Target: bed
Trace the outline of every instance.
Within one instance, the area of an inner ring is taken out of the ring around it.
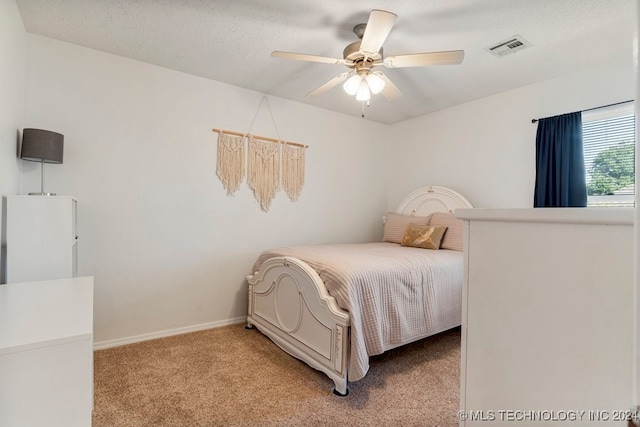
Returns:
[[[356,381],[364,377],[369,367],[369,357],[391,349],[459,326],[461,322],[461,299],[463,278],[462,223],[452,216],[455,209],[473,207],[465,197],[451,189],[429,186],[418,189],[405,198],[394,212],[390,212],[383,218],[385,228],[383,242],[272,248],[261,253],[247,279],[249,284],[247,328],[255,327],[288,353],[327,375],[335,384],[334,393],[341,396],[348,395],[348,381]],[[445,233],[439,250],[416,248],[400,242],[410,222],[412,227]],[[428,227],[430,223],[447,227]]]

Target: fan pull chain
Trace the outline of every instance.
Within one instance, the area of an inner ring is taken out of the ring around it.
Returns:
[[[362,101],[362,108],[361,117],[364,118],[365,116],[365,103],[366,101],[366,106],[369,107],[370,105],[370,100],[365,101]]]

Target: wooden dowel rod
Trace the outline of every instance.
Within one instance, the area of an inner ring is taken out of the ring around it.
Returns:
[[[293,142],[283,141],[268,137],[259,136],[255,135],[249,135],[256,139],[264,140],[274,142],[278,142],[289,145],[301,147],[308,148],[308,145],[301,144]],[[213,129],[214,132],[227,134],[239,136],[245,136],[246,134],[238,132],[226,130],[218,129]]]

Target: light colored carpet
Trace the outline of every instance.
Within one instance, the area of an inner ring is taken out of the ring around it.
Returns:
[[[142,426],[327,426],[347,425],[370,426],[458,426],[456,415],[459,404],[460,332],[459,328],[392,350],[372,358],[370,370],[364,379],[349,384],[350,395],[340,398],[332,393],[333,383],[328,377],[287,354],[256,329],[246,330],[241,324],[124,346],[95,352],[95,403],[93,417],[93,427]]]

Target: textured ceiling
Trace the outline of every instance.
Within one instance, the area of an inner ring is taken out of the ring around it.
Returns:
[[[461,49],[465,51],[464,63],[457,65],[382,70],[405,95],[390,102],[380,95],[374,96],[366,110],[366,119],[391,124],[471,100],[557,76],[608,61],[631,60],[636,14],[634,0],[400,0],[393,1],[323,0],[97,0],[17,0],[27,31],[33,33],[300,102],[360,117],[362,105],[338,86],[313,99],[305,95],[335,76],[347,70],[345,66],[295,61],[269,56],[273,50],[278,50],[341,58],[344,47],[357,39],[352,29],[357,24],[366,22],[371,9],[382,9],[397,13],[398,19],[383,47],[386,56],[410,53]],[[499,58],[492,56],[484,49],[516,34],[522,35],[533,47]]]

